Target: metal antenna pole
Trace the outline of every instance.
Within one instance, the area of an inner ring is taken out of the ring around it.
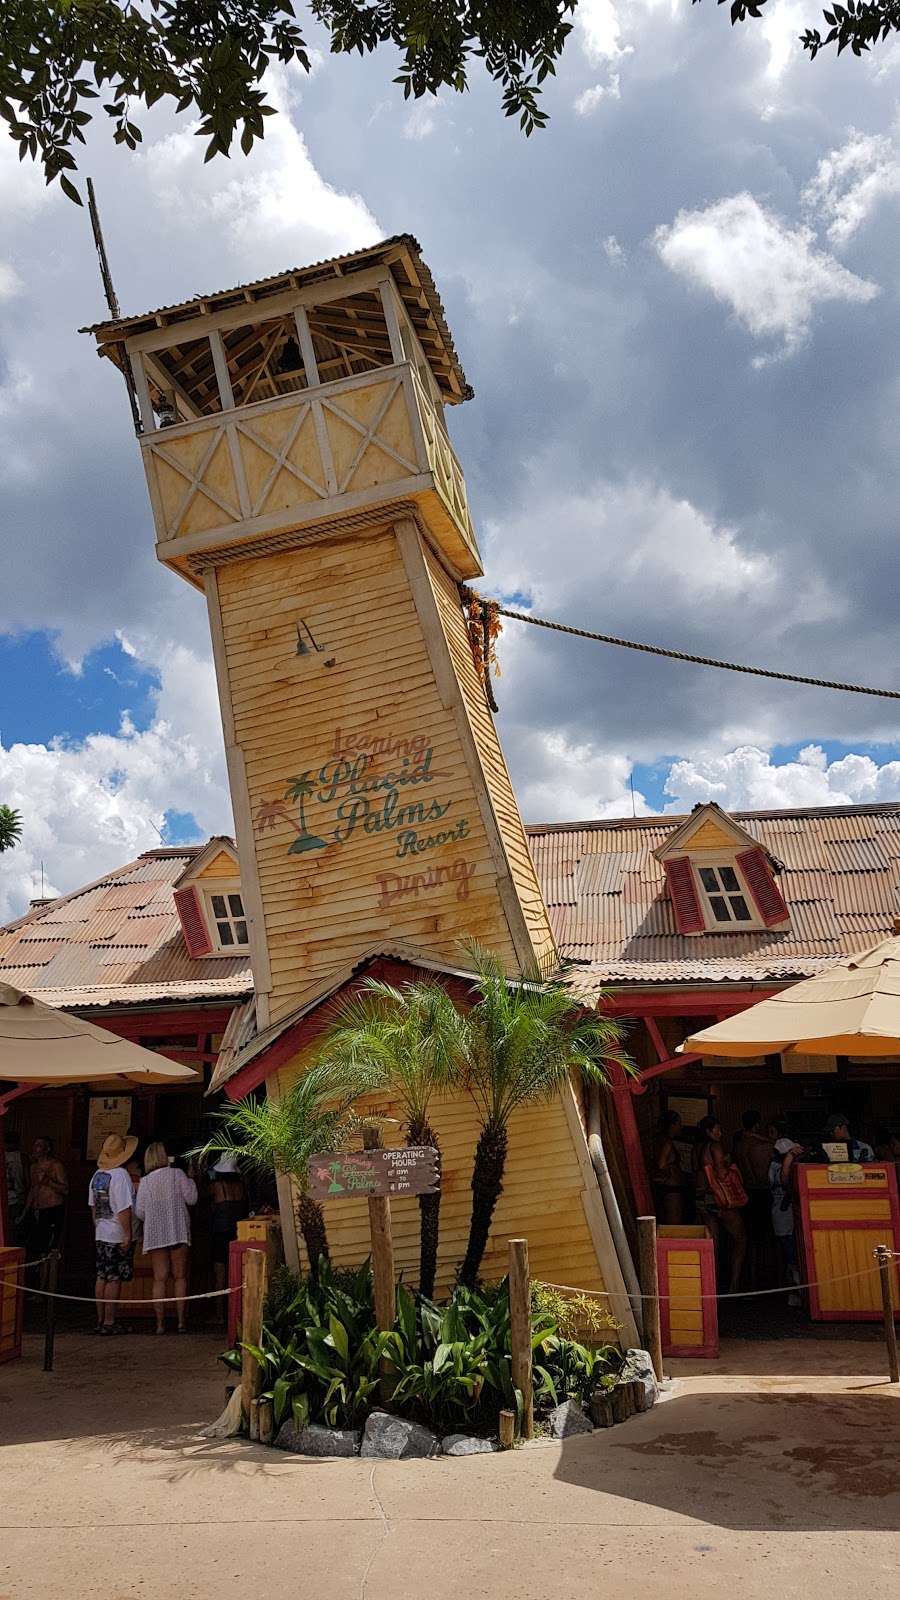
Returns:
[[[110,316],[117,321],[121,315],[119,303],[114,288],[100,222],[99,213],[92,179],[87,177],[88,206],[93,236],[99,262],[101,278]],[[122,369],[127,389],[135,433],[141,434],[142,426],[133,376],[127,354],[123,349],[123,362]]]

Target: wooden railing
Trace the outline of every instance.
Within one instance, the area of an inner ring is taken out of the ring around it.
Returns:
[[[264,534],[365,507],[366,502],[437,494],[467,546],[475,550],[462,471],[433,404],[410,365],[403,363],[145,434],[141,443],[160,545],[179,551],[210,548],[249,535]]]

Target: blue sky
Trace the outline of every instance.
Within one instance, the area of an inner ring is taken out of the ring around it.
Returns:
[[[278,114],[252,158],[206,164],[189,125],[160,106],[141,118],[145,142],[133,156],[91,132],[83,169],[94,177],[119,298],[134,312],[413,231],[435,275],[476,399],[450,415],[486,564],[482,592],[519,596],[539,614],[706,654],[889,686],[896,682],[898,273],[896,244],[900,167],[895,43],[863,60],[805,59],[795,37],[818,9],[804,0],[769,0],[762,21],[731,29],[726,8],[677,0],[580,0],[573,35],[547,97],[551,126],[527,142],[500,113],[496,90],[475,71],[469,95],[404,105],[389,50],[368,61],[316,55],[312,76],[281,75]],[[231,821],[203,600],[155,563],[150,513],[120,378],[75,330],[105,314],[87,220],[0,140],[0,505],[8,538],[0,603],[0,798],[26,814],[24,843],[0,859],[0,920],[24,907],[42,860],[54,888],[68,890],[167,838],[228,830]],[[706,673],[508,624],[500,640],[499,729],[526,820],[625,815],[637,810],[681,809],[708,797],[740,809],[900,798],[900,727],[891,703]]]

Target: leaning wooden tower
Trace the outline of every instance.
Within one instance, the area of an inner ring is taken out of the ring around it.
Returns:
[[[158,558],[207,594],[260,1026],[276,1023],[366,950],[399,943],[458,966],[460,938],[470,934],[500,953],[511,969],[553,963],[553,938],[482,684],[473,662],[458,586],[481,572],[462,472],[445,429],[445,407],[471,398],[434,284],[414,239],[401,237],[332,261],[93,328],[101,352],[131,375],[140,414],[140,443],[155,522]]]
[[[228,1089],[239,1093],[264,1081],[277,1092],[303,1068],[302,1038],[311,1013],[369,958],[381,952],[446,969],[461,967],[460,940],[472,936],[499,954],[510,972],[557,964],[552,932],[470,641],[459,588],[482,572],[462,474],[445,427],[445,407],[471,398],[434,284],[414,239],[402,236],[354,254],[89,330],[132,385],[160,559],[207,595],[240,863],[240,884],[256,991],[254,1033]],[[506,1183],[484,1265],[488,1277],[505,1271],[507,1234],[528,1233],[536,1271],[555,1280],[611,1289],[625,1319],[631,1321],[572,1086],[556,1105],[517,1112]],[[441,1281],[449,1284],[465,1243],[476,1119],[464,1095],[433,1112],[444,1153]],[[349,1201],[328,1226],[335,1260],[359,1260],[361,1222]],[[394,1223],[400,1258],[409,1274],[415,1256],[411,1217]],[[291,1201],[281,1180],[282,1218],[290,1224]],[[266,1077],[264,1054],[281,1063]]]

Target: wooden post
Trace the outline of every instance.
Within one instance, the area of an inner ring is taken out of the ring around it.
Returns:
[[[501,1450],[507,1450],[513,1448],[515,1442],[516,1416],[514,1412],[509,1410],[501,1410],[499,1414],[499,1441]]]
[[[261,1401],[257,1398],[253,1398],[250,1402],[249,1424],[248,1433],[251,1441],[258,1441],[260,1437],[260,1426],[259,1415]]]
[[[508,1244],[508,1275],[511,1345],[511,1373],[514,1386],[521,1391],[523,1398],[522,1434],[526,1440],[534,1437],[530,1284],[527,1239],[509,1239]]]
[[[261,1341],[263,1314],[267,1283],[267,1266],[265,1250],[248,1249],[242,1255],[242,1266],[241,1341],[259,1346]],[[245,1421],[249,1429],[252,1413],[252,1402],[257,1399],[262,1386],[262,1369],[254,1357],[245,1348],[242,1353],[241,1387],[242,1391],[242,1409]]]
[[[274,1437],[274,1409],[272,1401],[261,1399],[258,1403],[258,1428],[259,1442],[265,1444],[272,1445]]]
[[[48,1373],[53,1370],[55,1339],[56,1296],[58,1284],[59,1252],[56,1248],[50,1251],[46,1281],[47,1297],[45,1301],[45,1334],[43,1370]]]
[[[643,1303],[643,1324],[645,1343],[658,1382],[663,1380],[663,1367],[658,1274],[656,1216],[638,1216],[637,1221],[639,1253],[639,1277]]]
[[[894,1317],[892,1266],[893,1253],[887,1245],[879,1245],[874,1252],[879,1266],[884,1318],[885,1339],[887,1348],[890,1378],[892,1384],[900,1383],[900,1362],[898,1358],[897,1332]]]
[[[388,1331],[393,1328],[396,1316],[395,1276],[390,1203],[388,1196],[369,1196],[368,1203],[376,1324],[380,1331]],[[364,1148],[370,1150],[382,1148],[381,1130],[375,1126],[366,1126],[363,1136]],[[389,1363],[383,1361],[380,1380],[380,1391],[383,1404],[389,1401],[392,1388]]]

